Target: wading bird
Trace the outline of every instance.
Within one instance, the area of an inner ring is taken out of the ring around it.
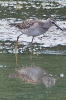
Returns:
[[[21,33],[22,32],[17,38],[16,45],[16,49],[17,51],[18,44],[18,40],[20,36],[24,34],[30,36],[32,36],[31,46],[31,50],[30,59],[32,59],[32,45],[34,37],[38,36],[42,34],[43,34],[48,31],[48,29],[54,25],[55,26],[59,29],[63,31],[63,29],[58,26],[55,22],[56,22],[54,18],[49,18],[45,21],[44,21],[36,19],[30,20],[31,19],[26,20],[21,23],[12,23],[9,25],[17,27],[19,30],[20,28]],[[18,65],[17,58],[17,52],[16,55],[16,65]]]

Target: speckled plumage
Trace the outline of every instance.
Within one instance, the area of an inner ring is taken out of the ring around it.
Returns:
[[[52,21],[51,23],[50,18],[45,21],[40,20],[36,19],[31,20],[29,19],[24,21],[20,23],[14,23],[10,25],[12,25],[19,28],[22,33],[27,35],[30,36],[34,36],[32,37],[38,36],[45,33],[52,25],[53,27]],[[53,19],[53,21],[54,21],[54,20]]]
[[[25,29],[29,28],[35,24],[36,23],[42,23],[42,21],[40,20],[34,20],[36,19],[32,20],[28,19],[29,20],[26,20],[20,23],[14,23],[10,25],[13,25],[19,28],[20,29]]]
[[[47,30],[48,32],[48,29],[54,25],[60,29],[63,30],[54,22],[56,21],[52,18],[49,18],[45,21],[44,21],[36,19],[31,20],[29,19],[24,21],[20,23],[15,23],[9,24],[14,26],[17,27],[18,27],[18,30],[19,28],[23,35],[24,34],[25,34],[29,36],[34,36],[32,37],[38,36],[45,33]]]

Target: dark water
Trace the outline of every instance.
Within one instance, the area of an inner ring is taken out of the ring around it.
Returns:
[[[61,23],[63,24],[65,22],[66,18],[66,1],[64,0],[60,1],[54,0],[33,0],[23,1],[25,0],[19,1],[15,1],[9,0],[11,1],[0,1],[0,31],[1,29],[0,34],[0,53],[13,53],[15,52],[14,48],[15,46],[15,42],[18,35],[16,35],[15,29],[11,28],[8,24],[15,21],[15,22],[18,21],[22,21],[26,19],[32,19],[36,18],[40,19],[45,20],[51,16],[54,16],[58,22],[59,23],[63,22]],[[42,43],[41,44],[37,44],[37,42],[36,43],[35,45],[34,43],[34,50],[33,48],[34,53],[35,53],[39,52],[37,53],[55,54],[66,54],[66,39],[64,37],[66,37],[66,33],[62,38],[62,36],[59,36],[59,40],[57,37],[58,37],[58,33],[56,37],[56,34],[52,40],[52,38],[48,39],[52,41],[49,42],[47,38],[44,38],[44,41],[47,40],[46,43],[46,44],[41,41],[38,42],[38,43]],[[24,52],[28,52],[30,47],[29,48],[29,43],[25,44],[20,41],[21,42],[19,46],[18,52],[22,53]],[[32,41],[30,37],[28,42]],[[50,34],[50,38],[52,35],[53,34]],[[53,40],[55,39],[59,41],[57,41]],[[23,38],[26,39],[26,37]],[[51,43],[51,45],[48,44]]]

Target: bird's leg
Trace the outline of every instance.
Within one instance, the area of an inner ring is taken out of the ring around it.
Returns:
[[[17,66],[20,67],[18,63],[17,51],[18,45],[18,41],[19,37],[17,37],[16,46],[15,47],[15,51],[16,63]]]
[[[32,60],[33,50],[33,46],[32,45],[34,37],[35,36],[33,36],[30,46],[31,49],[30,54],[30,60]]]
[[[19,37],[23,34],[20,34],[17,38],[15,49],[15,51],[16,63],[17,66],[20,67],[18,63],[17,51],[18,45],[18,41]]]

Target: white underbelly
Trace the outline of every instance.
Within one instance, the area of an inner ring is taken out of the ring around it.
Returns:
[[[44,33],[44,31],[40,26],[36,25],[37,26],[33,26],[27,29],[22,29],[22,33],[29,36],[38,36]]]
[[[38,36],[44,33],[45,32],[42,32],[38,29],[32,29],[34,30],[26,29],[21,31],[23,32],[22,33],[29,36]]]

